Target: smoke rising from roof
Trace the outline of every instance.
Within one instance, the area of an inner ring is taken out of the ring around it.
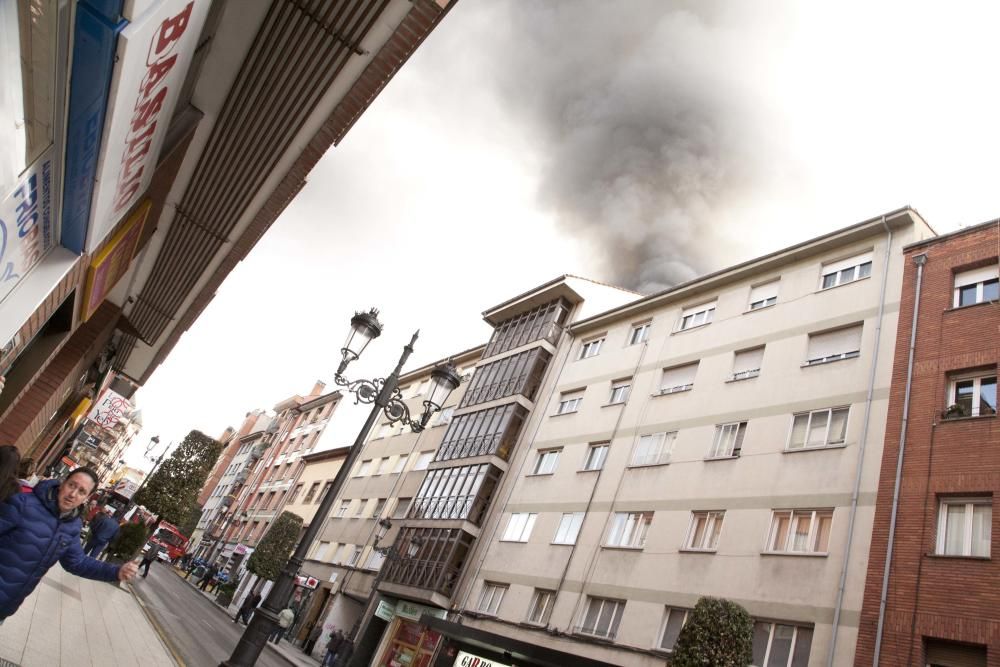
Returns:
[[[762,37],[746,28],[745,17],[711,3],[632,0],[626,3],[565,0],[558,2],[511,2],[502,18],[511,28],[515,50],[494,55],[503,101],[525,121],[544,158],[539,196],[542,204],[554,212],[565,233],[586,239],[605,263],[594,275],[646,294],[688,280],[722,265],[736,253],[725,229],[727,215],[755,186],[758,157],[748,130],[755,109],[733,64],[748,41]]]

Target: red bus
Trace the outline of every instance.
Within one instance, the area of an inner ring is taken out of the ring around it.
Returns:
[[[156,531],[149,539],[143,550],[145,552],[150,544],[158,547],[163,546],[166,550],[166,559],[172,561],[184,554],[189,539],[183,535],[176,526],[163,521],[161,521]],[[164,558],[162,550],[159,557]]]

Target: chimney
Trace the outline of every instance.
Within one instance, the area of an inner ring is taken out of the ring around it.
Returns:
[[[317,380],[309,396],[321,396],[326,385],[323,381]]]

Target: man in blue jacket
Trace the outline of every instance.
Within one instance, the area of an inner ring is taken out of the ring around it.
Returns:
[[[100,555],[107,546],[117,535],[119,531],[118,523],[103,509],[91,520],[90,529],[90,533],[86,544],[84,548],[84,553],[93,558],[100,558]]]
[[[48,480],[38,483],[31,493],[19,493],[0,504],[0,621],[15,613],[21,604],[31,593],[45,574],[57,561],[70,573],[86,578],[104,581],[127,581],[136,575],[137,565],[131,562],[116,566],[87,557],[80,546],[80,507],[97,486],[97,474],[89,468],[76,468],[64,481]]]

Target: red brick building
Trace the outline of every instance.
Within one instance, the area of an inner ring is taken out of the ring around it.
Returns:
[[[997,397],[996,384],[1000,337],[1000,302],[998,292],[998,256],[1000,252],[1000,221],[994,221],[907,246],[889,410],[870,557],[855,664],[908,667],[919,665],[950,667],[973,665],[1000,666],[1000,553],[992,550],[993,500],[1000,495],[1000,427],[996,417]]]

